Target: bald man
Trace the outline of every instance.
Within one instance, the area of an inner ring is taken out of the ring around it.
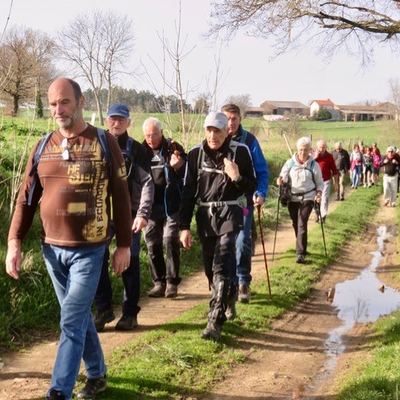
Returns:
[[[21,268],[21,244],[30,226],[40,201],[40,215],[43,227],[41,234],[43,257],[61,307],[61,335],[47,400],[71,400],[78,375],[82,358],[85,364],[87,379],[84,389],[77,394],[79,399],[92,398],[107,388],[106,369],[103,353],[91,313],[91,307],[99,280],[104,252],[109,239],[108,227],[110,218],[109,195],[113,197],[112,210],[116,233],[117,248],[113,258],[113,268],[118,275],[129,267],[130,260],[131,226],[130,201],[123,157],[116,140],[108,133],[103,132],[108,143],[111,163],[104,162],[104,154],[97,129],[86,123],[83,117],[84,98],[79,86],[75,81],[65,78],[58,78],[49,86],[48,97],[51,113],[59,128],[49,135],[37,167],[37,176],[30,174],[34,161],[34,156],[40,142],[36,144],[31,152],[9,231],[6,270],[11,277],[18,279]]]

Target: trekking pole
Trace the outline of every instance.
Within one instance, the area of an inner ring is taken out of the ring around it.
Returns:
[[[282,185],[280,185],[279,188],[279,192],[277,208],[276,223],[274,237],[273,249],[272,254],[272,261],[274,261],[275,248],[276,244],[277,233],[278,227],[279,213],[280,203],[282,192]]]
[[[325,237],[324,233],[323,220],[321,214],[320,208],[320,204],[316,202],[315,203],[314,207],[321,225],[322,235],[324,247],[325,252],[325,256],[327,257],[327,253]]]
[[[261,213],[260,211],[261,207],[262,206],[258,205],[256,206],[257,210],[259,225],[261,239],[263,251],[265,265],[267,278],[268,284],[269,294],[271,297],[271,290],[269,274],[268,269],[266,253],[265,248],[264,237],[261,219]]]

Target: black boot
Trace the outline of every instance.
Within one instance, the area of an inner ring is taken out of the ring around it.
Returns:
[[[228,302],[228,297],[231,284],[230,278],[222,278],[218,276],[214,276],[213,283],[213,296],[210,302],[210,309],[208,313],[208,323],[206,328],[202,332],[201,337],[208,340],[218,341],[220,337],[223,325],[226,320],[226,316],[225,313],[227,308]]]
[[[236,318],[237,314],[235,304],[236,306],[236,302],[238,299],[238,287],[235,285],[231,284],[228,296],[228,301],[227,308],[225,313],[227,320],[233,320]]]

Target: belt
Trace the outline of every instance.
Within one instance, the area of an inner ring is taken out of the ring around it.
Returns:
[[[220,216],[223,217],[225,216],[228,210],[228,206],[232,206],[236,205],[244,209],[245,208],[247,207],[247,201],[246,197],[243,195],[236,199],[237,200],[218,201],[206,202],[198,201],[198,205],[201,207],[209,207],[209,211],[212,217],[213,215],[213,209],[219,207],[224,207]]]

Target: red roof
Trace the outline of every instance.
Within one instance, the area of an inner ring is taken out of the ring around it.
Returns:
[[[315,102],[320,105],[329,105],[334,106],[334,103],[329,99],[325,100],[313,100],[311,103]]]

